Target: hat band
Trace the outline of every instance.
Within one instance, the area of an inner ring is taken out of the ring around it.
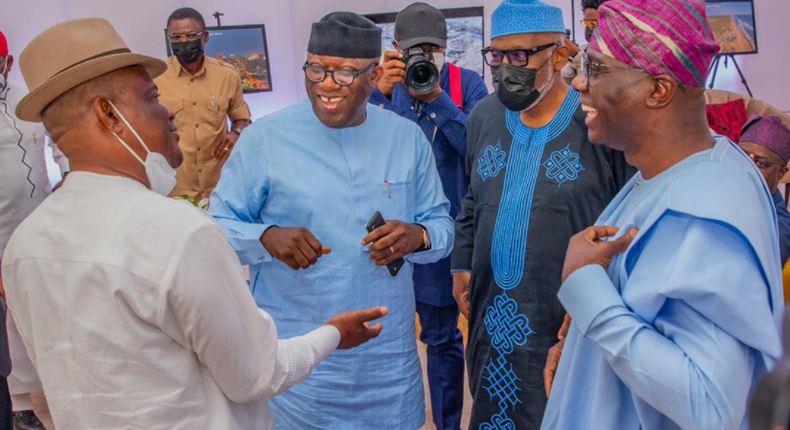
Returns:
[[[56,77],[61,74],[66,72],[71,69],[89,61],[91,61],[102,57],[119,54],[126,53],[131,53],[130,49],[126,48],[122,48],[114,50],[108,51],[96,55],[82,60],[78,62],[68,66],[51,76],[49,79]]]

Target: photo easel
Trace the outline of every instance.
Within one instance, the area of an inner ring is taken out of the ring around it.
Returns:
[[[716,57],[711,65],[713,72],[710,84],[708,89],[713,89],[717,76],[718,69],[722,58],[724,58],[724,67],[728,69],[728,63],[731,59],[741,79],[742,84],[744,85],[750,97],[754,97],[751,91],[747,81],[734,55],[730,54],[725,54],[716,56]]]

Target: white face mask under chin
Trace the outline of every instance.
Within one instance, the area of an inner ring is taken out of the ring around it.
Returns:
[[[138,140],[147,153],[145,161],[131,149],[126,142],[113,132],[112,133],[116,138],[145,168],[146,175],[150,185],[151,190],[161,195],[166,196],[172,191],[176,184],[176,170],[172,168],[162,154],[150,151],[144,141],[126,119],[120,111],[116,108],[112,102],[108,100],[110,105],[124,123]]]

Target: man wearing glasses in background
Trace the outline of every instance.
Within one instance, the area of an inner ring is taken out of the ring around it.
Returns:
[[[365,17],[349,12],[335,12],[313,24],[304,71],[307,99],[259,120],[246,131],[228,161],[212,197],[209,212],[220,223],[242,263],[251,265],[252,292],[258,305],[273,316],[282,339],[308,332],[313,322],[340,309],[351,309],[363,303],[389,307],[386,331],[368,348],[332,355],[304,384],[270,400],[278,430],[331,429],[377,430],[382,429],[415,430],[425,423],[422,373],[416,349],[413,265],[433,263],[447,256],[452,246],[453,225],[431,147],[421,129],[413,122],[367,102],[383,71],[378,65],[381,52],[381,30]],[[378,210],[387,221],[368,235],[365,225]],[[392,277],[385,266],[403,258],[406,262]]]
[[[569,56],[561,9],[536,0],[506,0],[492,13],[492,47],[483,50],[486,62],[493,70],[497,93],[481,101],[469,117],[467,165],[472,179],[456,224],[456,241],[452,259],[455,295],[470,324],[467,357],[473,403],[471,428],[515,428],[522,430],[539,429],[546,402],[543,373],[547,350],[555,343],[565,313],[556,295],[560,286],[563,263],[569,239],[594,221],[633,173],[622,153],[589,143],[579,93],[569,88],[559,75]]]
[[[585,40],[589,42],[598,24],[599,13],[598,9],[606,0],[581,0],[581,7],[585,18],[580,22],[585,28]],[[569,86],[580,70],[581,55],[579,54],[586,46],[585,44],[580,50],[572,41],[566,41],[572,51],[568,64],[562,69],[562,76]]]
[[[175,113],[176,123],[180,131],[181,138],[179,145],[184,156],[184,162],[177,170],[177,184],[170,196],[179,197],[185,195],[197,202],[208,198],[216,185],[222,168],[243,129],[249,124],[251,117],[249,108],[243,99],[243,92],[239,73],[232,65],[212,58],[204,54],[205,45],[209,38],[202,15],[194,9],[186,7],[177,10],[170,15],[167,24],[167,35],[174,55],[166,60],[168,70],[155,80],[161,94],[159,101]],[[227,125],[227,117],[232,121],[231,130]]]

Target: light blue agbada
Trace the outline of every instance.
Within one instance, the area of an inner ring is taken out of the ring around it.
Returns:
[[[416,124],[375,106],[368,104],[366,122],[355,128],[333,129],[325,126],[317,119],[308,99],[259,120],[244,131],[221,174],[221,180],[211,196],[210,212],[223,228],[243,264],[251,264],[251,289],[257,304],[274,318],[281,339],[308,333],[339,312],[385,305],[390,309],[381,336],[355,350],[334,352],[305,382],[271,401],[278,430],[332,429],[337,430],[417,429],[424,423],[424,400],[421,369],[416,351],[415,302],[412,280],[413,264],[432,263],[446,256],[452,247],[453,225],[430,145]],[[384,267],[375,266],[360,242],[367,233],[364,226],[377,209],[385,218],[420,223],[429,231],[432,249],[406,256],[407,263],[397,276],[392,278]],[[271,226],[308,228],[332,253],[321,257],[315,266],[297,272],[275,259],[263,248],[259,237]]]
[[[647,182],[638,173],[602,214],[597,224],[618,226],[622,233],[634,227],[640,230],[627,252],[616,256],[607,272],[599,265],[586,266],[568,277],[558,296],[573,319],[541,429],[652,430],[689,429],[710,430],[747,429],[747,402],[752,388],[780,356],[781,350],[778,328],[783,301],[776,218],[770,194],[758,170],[747,156],[726,138],[719,137],[713,149],[693,155]]]

